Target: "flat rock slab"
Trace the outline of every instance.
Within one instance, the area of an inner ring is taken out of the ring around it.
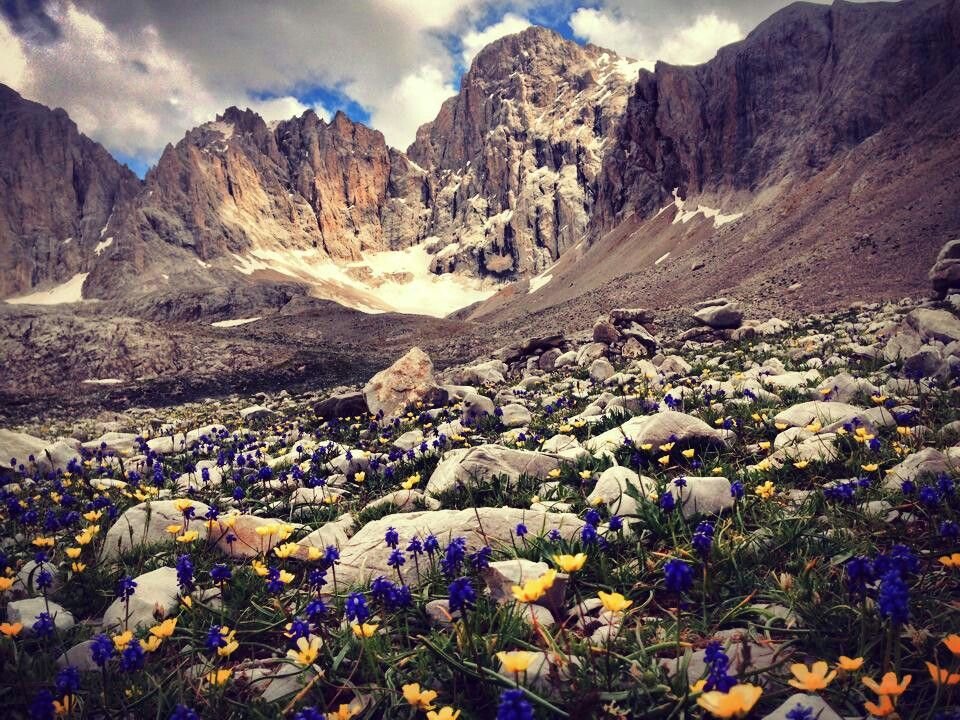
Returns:
[[[560,467],[564,460],[556,456],[544,453],[512,449],[492,444],[485,444],[474,447],[451,450],[445,454],[431,476],[425,488],[426,494],[437,495],[459,485],[481,484],[495,477],[506,476],[511,482],[515,482],[523,475],[544,479],[550,471]]]

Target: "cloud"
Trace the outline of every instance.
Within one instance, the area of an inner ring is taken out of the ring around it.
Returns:
[[[713,12],[698,15],[688,24],[673,27],[666,31],[659,31],[639,20],[624,16],[613,10],[590,8],[580,8],[571,14],[569,23],[576,37],[610,49],[638,60],[651,70],[657,60],[680,65],[698,64],[711,59],[720,47],[743,38],[744,34],[738,23],[720,18]]]
[[[512,13],[506,13],[500,21],[481,30],[471,30],[462,37],[462,58],[464,66],[469,66],[476,54],[490,43],[502,37],[520,32],[531,25],[530,21],[523,17]]]
[[[444,73],[435,66],[425,65],[402,79],[390,93],[386,102],[377,107],[371,115],[371,125],[383,133],[388,144],[394,147],[404,149],[414,140],[416,129],[421,125],[434,119],[443,101],[456,93],[455,87],[445,79]]]
[[[9,27],[6,22],[0,19],[0,82],[16,89],[22,87],[26,79],[27,73],[27,59],[19,40]]]

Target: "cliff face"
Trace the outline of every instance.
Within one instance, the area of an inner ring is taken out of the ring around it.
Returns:
[[[534,27],[497,41],[480,52],[462,80],[460,93],[444,103],[436,120],[420,128],[408,157],[430,172],[430,233],[439,252],[434,262],[436,272],[458,271],[505,280],[538,273],[583,237],[595,201],[596,183],[603,155],[614,141],[617,126],[639,66],[599,47],[577,45],[544,28]]]
[[[719,196],[739,191],[756,192],[785,180],[793,182],[807,178],[899,117],[960,64],[960,5],[954,0],[919,0],[896,3],[852,3],[839,1],[830,6],[796,3],[770,17],[740,42],[721,49],[714,59],[700,66],[681,67],[658,63],[653,73],[642,72],[610,152],[605,156],[594,228],[596,232],[609,229],[632,212],[645,216],[668,202],[675,186],[682,196],[705,194]]]
[[[102,239],[101,233],[115,207],[129,201],[138,191],[140,183],[134,174],[115,160],[103,147],[83,136],[62,109],[52,110],[23,98],[10,88],[0,85],[0,266],[0,296],[19,294],[40,283],[65,280],[76,273],[86,270],[96,257],[96,247]]]

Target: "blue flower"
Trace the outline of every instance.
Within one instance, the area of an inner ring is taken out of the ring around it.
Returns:
[[[477,551],[471,554],[469,558],[471,566],[475,571],[479,571],[489,566],[492,555],[492,548],[489,546],[484,546]]]
[[[345,614],[348,619],[358,623],[364,623],[370,616],[370,611],[367,605],[365,596],[357,592],[353,592],[347,598],[345,604]]]
[[[304,612],[310,619],[314,620],[325,615],[327,611],[326,605],[322,599],[315,598],[306,605]]]
[[[74,694],[80,689],[81,679],[79,669],[73,666],[67,666],[58,672],[55,679],[55,682],[58,692],[62,694]]]
[[[118,582],[116,596],[121,599],[129,598],[134,594],[137,584],[130,576],[124,577]]]
[[[714,525],[708,521],[702,521],[697,527],[692,539],[692,545],[701,558],[706,560],[710,553],[712,545],[714,533]]]
[[[877,603],[881,616],[895,623],[905,623],[910,619],[909,603],[909,590],[898,568],[891,568],[881,579]]]
[[[853,595],[865,596],[866,592],[866,586],[875,580],[873,566],[867,557],[857,556],[848,560],[845,566],[846,583],[849,592]]]
[[[534,720],[534,712],[532,706],[526,699],[524,692],[518,689],[509,689],[502,692],[498,706],[496,720]]]
[[[734,481],[731,485],[731,490],[730,488],[731,495],[735,500],[740,499],[744,496],[745,492],[744,486],[741,481]]]
[[[326,714],[311,706],[300,709],[293,717],[293,720],[325,720]]]
[[[461,577],[452,581],[448,587],[449,597],[449,606],[451,611],[464,611],[473,607],[476,599],[476,592],[468,577]]]
[[[517,537],[522,538],[528,534],[528,530],[524,523],[518,523],[515,530]]]
[[[385,534],[385,541],[388,546],[395,549],[399,543],[399,535],[397,531],[394,527],[389,527]]]
[[[298,638],[309,636],[311,631],[309,623],[305,620],[295,617],[290,623],[287,633],[292,643],[295,643]]]
[[[191,558],[187,553],[178,557],[176,563],[176,568],[178,584],[183,593],[188,593],[194,589],[194,567]]]
[[[98,666],[103,667],[113,656],[115,652],[115,645],[108,635],[101,633],[93,638],[90,646],[91,658]]]
[[[414,537],[410,542],[407,547],[407,552],[415,557],[423,553],[424,549],[423,544],[418,537]]]
[[[199,720],[198,714],[193,710],[187,706],[179,703],[169,717],[169,720]]]
[[[225,646],[227,643],[222,631],[222,625],[216,624],[209,629],[205,640],[205,644],[208,650],[213,651]]]
[[[32,701],[30,708],[30,716],[32,720],[53,720],[55,716],[55,709],[53,703],[53,695],[49,690],[44,689],[39,691]]]
[[[230,581],[232,577],[232,572],[229,566],[223,563],[219,563],[212,566],[210,573],[211,578],[215,583],[222,584]]]
[[[608,525],[610,530],[614,532],[619,532],[623,527],[623,520],[619,515],[614,515],[610,517]]]
[[[402,551],[398,549],[393,549],[387,561],[387,565],[391,567],[398,568],[404,564],[405,560],[404,555]]]
[[[921,502],[929,507],[934,507],[938,505],[940,498],[936,488],[925,486],[920,491],[918,497]]]
[[[594,508],[591,508],[586,511],[584,518],[586,524],[591,525],[596,528],[599,524],[601,519],[600,513]]]
[[[445,554],[440,563],[443,572],[449,576],[453,575],[459,572],[462,563],[466,555],[466,538],[462,537],[452,538],[446,549]]]
[[[323,562],[325,566],[330,566],[339,562],[340,556],[338,549],[335,546],[331,545],[326,547]]]
[[[691,588],[693,580],[693,570],[690,565],[682,560],[676,559],[671,559],[666,562],[664,566],[664,570],[666,585],[668,590],[675,593],[683,593]]]
[[[136,640],[131,640],[122,651],[120,664],[123,671],[128,672],[133,672],[142,669],[145,663],[145,653],[140,643]]]
[[[673,496],[670,492],[663,492],[659,498],[659,507],[665,512],[671,512],[675,507],[675,500]]]
[[[439,542],[435,535],[431,534],[425,538],[423,545],[424,549],[430,556],[439,551],[440,547]]]
[[[51,572],[44,567],[37,575],[36,583],[38,588],[44,591],[48,590],[52,586],[53,580],[53,576]]]
[[[41,638],[52,637],[56,629],[52,616],[47,612],[42,612],[38,614],[37,619],[32,626],[34,633]]]
[[[581,542],[587,546],[597,543],[599,536],[595,527],[589,524],[585,524],[581,530]]]
[[[939,527],[939,535],[945,539],[955,541],[960,537],[960,524],[951,520],[944,520]]]
[[[728,692],[736,683],[736,679],[727,675],[730,662],[729,658],[724,651],[722,645],[719,641],[711,641],[705,651],[705,661],[708,667],[708,676],[704,691],[717,690],[724,693]]]
[[[815,720],[814,712],[812,708],[798,704],[786,714],[786,720]]]

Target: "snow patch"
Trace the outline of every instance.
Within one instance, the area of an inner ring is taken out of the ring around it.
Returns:
[[[90,273],[78,273],[64,283],[49,289],[18,297],[6,299],[6,303],[11,304],[56,305],[83,301],[82,292],[82,285]]]
[[[72,237],[68,237],[62,241],[62,245],[63,243],[65,245],[70,243],[73,239]]]
[[[94,253],[99,257],[103,251],[112,245],[114,239],[112,235],[104,240],[98,242],[94,249]]]
[[[486,299],[497,291],[480,280],[451,273],[436,275],[430,271],[433,257],[421,244],[402,250],[370,253],[363,260],[339,265],[313,249],[296,250],[255,248],[246,256],[234,255],[236,270],[248,275],[258,271],[273,271],[313,285],[313,295],[368,313],[395,312],[443,317],[458,309]]]
[[[531,294],[537,291],[549,283],[552,279],[552,274],[542,274],[532,278],[529,282],[528,294]]]
[[[679,197],[678,188],[673,189],[674,204],[677,208],[677,213],[673,220],[673,224],[681,223],[686,224],[698,214],[702,214],[706,219],[713,219],[714,228],[718,228],[726,224],[734,221],[743,216],[742,212],[737,213],[723,214],[719,209],[707,207],[703,205],[699,205],[693,210],[684,210],[685,200]]]
[[[254,322],[260,320],[261,316],[238,319],[233,319],[217,321],[210,323],[211,327],[225,328],[234,327]]]
[[[197,263],[203,268],[209,268],[210,264],[198,258],[195,258]]]
[[[671,253],[668,251],[658,258],[654,263],[655,267],[659,265],[663,262],[669,257]]]
[[[112,385],[119,384],[123,382],[121,379],[115,378],[105,378],[101,379],[86,379],[82,381],[83,384],[104,385]]]

